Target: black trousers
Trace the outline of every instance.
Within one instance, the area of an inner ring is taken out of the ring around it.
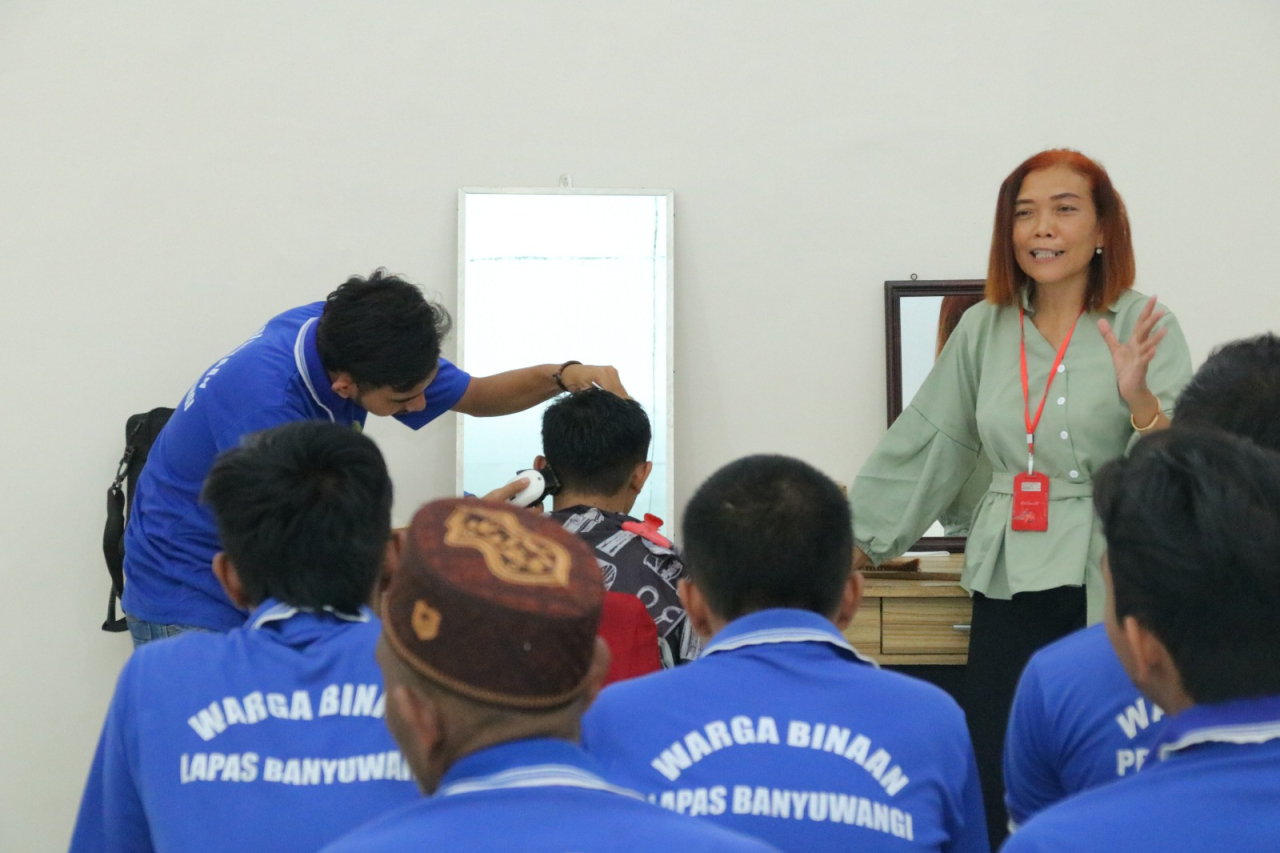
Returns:
[[[1007,814],[1005,806],[1002,760],[1006,729],[1017,682],[1029,658],[1036,650],[1086,625],[1086,597],[1083,587],[1060,587],[1048,590],[1015,594],[1011,600],[991,599],[979,593],[974,594],[968,662],[966,667],[963,704],[976,757],[986,810],[989,836],[993,850],[997,849],[1007,834]]]

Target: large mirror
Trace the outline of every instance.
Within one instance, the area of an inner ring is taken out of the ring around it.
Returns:
[[[578,360],[587,364],[614,364],[629,393],[644,406],[653,427],[653,471],[631,514],[640,517],[648,512],[667,520],[673,485],[672,237],[673,192],[666,190],[526,189],[465,188],[460,192],[458,330],[460,366],[474,375],[486,375],[522,365]],[[540,427],[543,405],[519,414],[496,418],[459,417],[458,489],[480,495],[504,484],[541,453]]]
[[[985,282],[981,280],[885,281],[887,393],[888,425],[892,424],[921,387],[937,356],[965,310],[982,300]],[[937,520],[912,551],[963,551],[967,531]]]

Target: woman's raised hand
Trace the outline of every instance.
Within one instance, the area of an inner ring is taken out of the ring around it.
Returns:
[[[1120,395],[1132,409],[1154,398],[1147,385],[1148,366],[1154,357],[1158,345],[1168,332],[1165,328],[1153,333],[1153,328],[1166,312],[1156,309],[1157,297],[1153,295],[1146,303],[1128,340],[1121,344],[1107,319],[1099,319],[1098,327],[1111,352]]]

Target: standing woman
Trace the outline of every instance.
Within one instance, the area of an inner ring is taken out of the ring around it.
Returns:
[[[907,550],[953,500],[982,455],[995,473],[970,525],[962,585],[973,593],[973,613],[964,702],[981,774],[993,847],[1005,833],[1001,754],[1010,705],[1020,672],[1034,650],[1101,617],[1103,596],[1100,566],[1104,545],[1091,500],[1093,474],[1143,434],[1169,426],[1174,398],[1191,377],[1190,352],[1172,314],[1132,289],[1135,270],[1127,212],[1104,169],[1078,152],[1058,148],[1033,155],[1006,178],[999,191],[984,301],[966,312],[915,398],[888,431],[854,481],[852,500],[859,557],[878,564]]]

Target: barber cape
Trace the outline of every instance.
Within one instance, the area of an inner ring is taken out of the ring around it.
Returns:
[[[373,656],[380,626],[367,610],[358,615],[304,612],[270,599],[254,611],[244,627],[225,634],[190,632],[136,649],[121,673],[94,758],[71,844],[72,852],[88,851],[212,853],[216,851],[312,851],[361,823],[418,798],[417,785],[385,726],[382,678]]]
[[[700,658],[687,666],[611,686],[603,691],[584,719],[583,745],[611,777],[665,808],[762,838],[784,850],[930,851],[988,851],[986,827],[974,757],[961,710],[946,693],[925,682],[882,670],[858,654],[827,619],[807,611],[774,608],[735,619],[712,639]]]
[[[550,517],[591,545],[602,572],[606,590],[636,596],[645,606],[657,628],[664,668],[685,663],[697,657],[701,647],[701,641],[692,629],[677,592],[678,581],[686,574],[683,559],[671,543],[659,535],[641,532],[645,529],[636,519],[625,514],[580,505],[550,512]]]
[[[390,814],[359,829],[325,849],[326,853],[407,850],[474,851],[521,851],[525,853],[577,851],[712,853],[766,853],[774,848],[709,825],[678,817],[644,802],[635,792],[614,786],[600,777],[597,765],[574,744],[552,738],[507,742],[463,757],[448,770],[434,796]]]
[[[1133,775],[1154,757],[1149,753],[1163,734],[1166,719],[1162,710],[1142,697],[1123,670],[1101,623],[1074,633],[1038,651],[1030,660],[1020,679],[1009,722],[1004,757],[1004,774],[1011,829],[1026,822],[1036,813],[1073,794]]]
[[[1008,853],[1087,851],[1091,853],[1135,853],[1173,851],[1180,853],[1257,853],[1280,850],[1280,695],[1190,708],[1170,719],[1145,768],[1133,778],[1077,795],[1037,815],[1015,833],[1002,850]]]
[[[157,438],[139,477],[125,534],[125,587],[122,602],[126,614],[139,619],[226,631],[243,624],[245,615],[227,599],[210,567],[214,554],[221,550],[212,513],[199,499],[201,487],[218,453],[239,445],[244,436],[286,423],[309,420],[326,421],[361,429],[368,411],[335,393],[316,348],[316,331],[325,303],[318,302],[281,313],[207,370],[188,391]],[[437,374],[426,391],[426,408],[394,417],[416,430],[452,408],[465,392],[471,378],[442,357]]]

